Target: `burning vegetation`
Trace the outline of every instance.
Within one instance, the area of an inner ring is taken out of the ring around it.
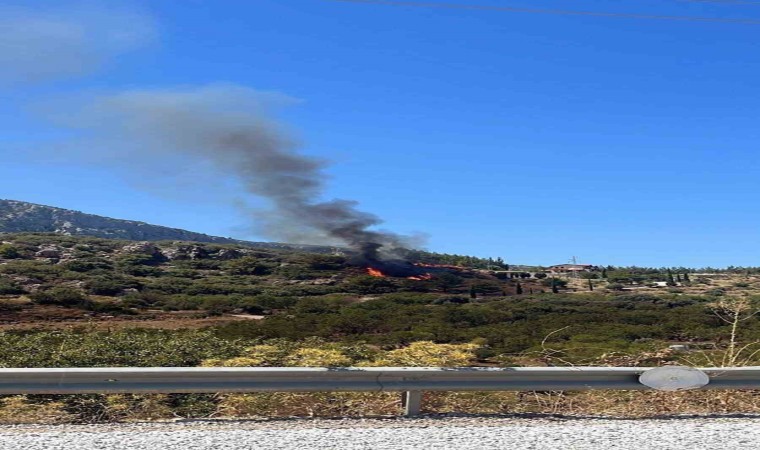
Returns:
[[[433,278],[433,275],[429,273],[425,273],[423,274],[404,277],[411,280],[419,280],[417,281],[429,280]],[[367,272],[370,276],[379,277],[388,277],[382,271],[371,267],[367,267]]]
[[[421,262],[412,262],[406,258],[394,257],[382,253],[383,248],[382,244],[365,243],[360,246],[361,250],[349,259],[349,264],[354,266],[363,268],[369,276],[384,278],[388,277],[395,278],[403,278],[420,281],[433,280],[437,275],[454,273],[459,274],[471,271],[467,267],[449,264],[437,264]],[[404,249],[393,249],[397,253],[403,255]]]

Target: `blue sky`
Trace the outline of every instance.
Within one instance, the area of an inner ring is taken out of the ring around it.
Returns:
[[[0,28],[31,18],[72,25],[79,33],[61,33],[59,28],[20,26],[22,52],[0,39],[0,61],[5,66],[31,52],[41,57],[26,58],[0,82],[0,161],[0,196],[243,239],[265,239],[246,230],[251,219],[235,207],[235,183],[218,174],[212,190],[207,181],[178,185],[157,180],[148,186],[127,173],[70,157],[61,145],[72,133],[39,112],[41,104],[93,92],[188,87],[224,83],[277,92],[299,99],[279,114],[303,142],[302,153],[330,160],[325,198],[348,198],[385,220],[383,227],[400,233],[426,233],[429,250],[503,258],[512,263],[556,264],[578,255],[579,261],[597,264],[672,266],[760,265],[760,210],[756,206],[760,167],[758,120],[760,116],[760,25],[515,13],[492,10],[440,9],[309,0],[145,1],[125,2],[2,2],[9,12]],[[458,1],[463,4],[685,16],[760,19],[760,5],[675,1]]]

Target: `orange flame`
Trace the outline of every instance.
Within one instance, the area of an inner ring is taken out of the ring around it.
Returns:
[[[367,269],[367,273],[372,276],[377,277],[385,277],[387,276],[380,271],[380,270],[369,267]]]
[[[426,273],[426,274],[415,276],[413,276],[407,277],[407,279],[420,281],[429,280],[433,278],[433,277],[430,273]]]

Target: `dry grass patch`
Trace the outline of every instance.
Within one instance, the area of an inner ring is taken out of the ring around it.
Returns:
[[[72,421],[73,417],[65,410],[65,406],[63,402],[54,401],[40,402],[30,401],[26,396],[18,395],[0,399],[0,424],[21,424],[40,423],[47,424],[64,423]]]

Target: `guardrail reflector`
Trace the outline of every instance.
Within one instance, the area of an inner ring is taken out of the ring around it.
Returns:
[[[644,372],[639,378],[640,383],[657,390],[666,391],[675,391],[697,389],[702,387],[708,384],[710,380],[708,375],[702,371],[694,368],[678,366],[664,366],[651,369]]]

